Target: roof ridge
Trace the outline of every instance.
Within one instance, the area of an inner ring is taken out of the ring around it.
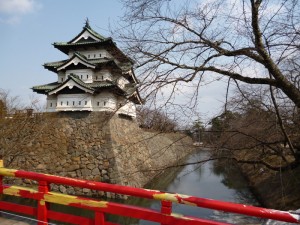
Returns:
[[[43,66],[47,65],[51,65],[56,64],[63,63],[69,59],[64,59],[66,60],[61,60],[57,61],[49,62],[44,63]]]
[[[81,60],[85,62],[85,63],[95,67],[96,65],[94,63],[90,62],[89,61],[85,56],[80,53],[76,52],[74,52],[74,55],[70,58],[68,59],[61,65],[59,67],[63,66],[65,63],[69,63],[70,62],[75,58],[77,57]]]
[[[70,74],[69,74],[67,79],[62,83],[56,87],[53,88],[47,91],[48,92],[50,92],[64,85],[72,79],[73,81],[79,85],[84,87],[85,88],[90,89],[88,90],[94,91],[94,89],[85,84],[79,77],[78,75],[72,73]]]
[[[76,52],[75,50],[74,55],[76,55],[84,59],[84,60],[88,60],[86,56],[81,53],[77,51]]]
[[[96,44],[103,43],[107,41],[111,40],[111,38],[107,38],[102,40],[97,41],[93,41],[81,42],[74,43],[64,42],[55,42],[51,45],[55,46],[53,47],[58,46],[66,46],[79,45],[83,45]]]
[[[90,32],[90,33],[98,38],[100,38],[102,40],[106,40],[107,38],[103,36],[94,30],[89,26],[90,27],[86,27],[84,28]]]
[[[83,30],[87,30],[93,35],[101,39],[105,39],[107,38],[97,32],[93,29],[91,27],[89,23],[89,19],[87,18],[86,17],[85,27],[84,25]]]
[[[87,31],[89,34],[97,39],[101,39],[98,41],[102,42],[100,41],[104,41],[108,38],[106,38],[94,30],[90,27],[88,19],[87,18],[85,25],[81,31],[81,32],[77,34],[74,38],[67,42],[65,43],[70,44],[74,42],[72,41],[74,41],[78,38],[85,32]],[[96,40],[92,41],[95,42],[99,42]]]
[[[79,76],[73,73],[71,73],[67,76],[71,77],[75,77],[74,78],[80,79]]]

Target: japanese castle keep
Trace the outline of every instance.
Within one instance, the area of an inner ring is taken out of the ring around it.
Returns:
[[[68,55],[68,59],[60,61],[45,63],[43,67],[57,74],[57,81],[52,83],[32,87],[34,92],[47,95],[47,112],[68,111],[109,111],[134,117],[136,116],[135,104],[141,104],[141,99],[137,89],[138,82],[133,71],[133,61],[122,52],[116,45],[110,37],[106,38],[96,32],[92,29],[87,21],[81,32],[69,42],[55,42],[53,46]]]

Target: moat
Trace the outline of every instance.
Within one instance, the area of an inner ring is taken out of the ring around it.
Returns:
[[[187,165],[183,168],[173,169],[166,172],[153,181],[147,188],[155,189],[207,198],[246,204],[259,205],[255,198],[248,188],[247,183],[237,167],[233,164],[229,162],[209,161],[203,164]],[[229,223],[242,224],[261,224],[260,220],[250,217],[213,210],[198,208],[190,206],[173,204],[173,211],[176,213],[190,216],[194,216],[221,221]],[[145,207],[149,207],[153,209],[160,210],[160,203],[156,201],[143,200],[130,198],[126,203]],[[201,150],[189,156],[186,161],[186,164],[209,158],[210,152],[206,150]],[[132,220],[123,218],[117,219],[113,218],[114,221],[122,222],[122,224],[140,224],[144,225],[153,224],[158,224],[152,222]]]

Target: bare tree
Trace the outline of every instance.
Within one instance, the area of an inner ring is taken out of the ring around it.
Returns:
[[[269,99],[272,104],[272,115],[275,119],[273,124],[279,125],[282,141],[288,142],[296,164],[300,162],[299,150],[295,139],[291,141],[290,132],[287,132],[288,124],[281,119],[283,113],[288,112],[288,107],[294,107],[294,112],[297,116],[300,105],[299,76],[299,61],[298,57],[300,48],[300,3],[296,0],[280,0],[270,1],[254,0],[200,1],[144,0],[122,0],[127,10],[124,19],[123,29],[119,29],[119,37],[132,57],[137,61],[137,72],[142,80],[144,91],[149,96],[159,97],[164,96],[165,102],[174,104],[174,96],[188,90],[191,94],[189,100],[184,101],[188,105],[195,105],[197,101],[199,87],[207,81],[222,79],[230,79],[228,83],[235,82],[238,86],[242,83],[265,86],[268,90]],[[284,101],[286,109],[279,107]]]
[[[299,26],[300,22],[298,1],[294,0],[276,1],[247,0],[241,1],[205,1],[204,5],[196,1],[181,1],[182,3],[173,3],[169,1],[141,0],[129,1],[123,0],[127,9],[125,21],[129,23],[126,30],[120,36],[127,45],[127,49],[138,63],[139,71],[144,77],[144,82],[151,85],[153,90],[170,84],[174,87],[181,82],[200,82],[202,77],[211,76],[213,73],[251,84],[268,84],[281,90],[299,107],[300,105],[300,93],[298,89],[283,71],[281,66],[292,56],[297,55],[299,48]]]
[[[28,106],[22,104],[20,98],[11,95],[8,91],[0,89],[0,156],[5,159],[6,166],[8,166],[15,160],[29,153],[32,142],[36,136],[40,134],[40,133],[47,125],[44,120],[47,115],[42,115],[37,113],[33,114],[33,107],[37,103],[34,99],[31,104]]]
[[[154,131],[167,132],[174,132],[178,126],[177,122],[176,122],[175,118],[171,118],[164,112],[157,109],[152,109],[145,107],[139,107],[137,110],[137,121],[140,127],[142,128],[149,129]]]
[[[276,97],[276,93],[266,87],[260,86],[243,86],[238,88],[235,94],[231,97],[227,103],[227,112],[212,120],[211,134],[214,138],[214,144],[216,148],[221,149],[226,153],[226,155],[240,163],[255,164],[260,164],[272,170],[281,171],[289,169],[296,168],[299,164],[297,153],[299,138],[299,126],[295,119],[293,111],[286,102]]]

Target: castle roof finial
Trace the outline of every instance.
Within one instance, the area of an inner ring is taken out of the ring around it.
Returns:
[[[88,17],[87,16],[85,23],[85,28],[90,28],[89,21]]]

